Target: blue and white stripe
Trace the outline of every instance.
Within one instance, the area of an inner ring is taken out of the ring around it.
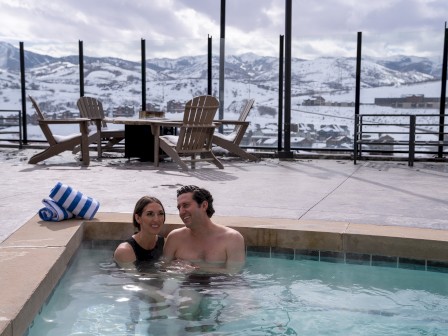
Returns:
[[[99,208],[100,204],[98,201],[90,197],[84,195],[80,192],[67,185],[58,182],[54,188],[50,191],[50,197],[61,207],[72,213],[76,216],[87,219],[92,219],[95,215]]]
[[[42,200],[42,202],[45,207],[39,210],[38,214],[39,214],[40,218],[45,221],[60,221],[74,217],[73,216],[73,214],[60,206],[50,198],[46,198]]]

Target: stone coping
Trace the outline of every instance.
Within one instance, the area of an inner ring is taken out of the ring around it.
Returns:
[[[123,240],[131,235],[134,229],[131,220],[132,215],[128,213],[98,213],[96,218],[92,220],[71,219],[61,222],[44,222],[36,215],[0,244],[0,295],[1,299],[0,310],[0,336],[22,336],[62,276],[71,258],[83,240]],[[296,220],[277,218],[237,217],[227,217],[213,216],[214,222],[234,228],[242,233],[248,247],[276,247],[289,249],[312,250],[392,256],[414,259],[448,262],[448,231],[416,228],[357,224],[348,222],[336,222],[313,220]],[[165,235],[171,230],[183,224],[177,215],[167,215],[166,223],[163,234]]]

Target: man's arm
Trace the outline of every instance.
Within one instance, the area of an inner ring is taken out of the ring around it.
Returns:
[[[179,246],[180,243],[181,245],[182,228],[178,228],[180,229],[175,229],[170,232],[167,236],[165,242],[163,250],[163,260],[169,262],[175,259],[176,257],[176,252]]]
[[[226,259],[225,263],[218,266],[211,264],[202,265],[198,271],[207,273],[226,274],[232,275],[240,272],[244,266],[245,262],[245,244],[244,239],[239,232],[235,231],[234,233],[228,233],[226,240]]]
[[[229,238],[229,243],[226,248],[227,252],[226,270],[230,273],[238,273],[244,267],[246,254],[245,248],[245,244],[243,236],[238,232],[234,231]]]
[[[169,262],[173,260],[174,259],[175,251],[175,247],[173,241],[173,235],[172,237],[173,232],[173,231],[169,233],[165,241],[163,252],[162,260],[165,261]]]

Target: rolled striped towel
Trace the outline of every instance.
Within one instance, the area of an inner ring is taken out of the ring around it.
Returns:
[[[50,191],[50,196],[59,206],[72,213],[76,216],[87,219],[92,219],[95,215],[99,208],[100,204],[98,201],[90,197],[84,195],[80,192],[67,185],[58,182],[54,188]]]
[[[46,199],[41,200],[45,207],[41,209],[40,209],[38,213],[41,219],[45,221],[60,221],[74,217],[72,213],[59,206],[56,202],[49,198],[44,198]]]

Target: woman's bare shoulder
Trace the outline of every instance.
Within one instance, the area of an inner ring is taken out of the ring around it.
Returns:
[[[119,244],[114,253],[114,259],[118,262],[131,262],[135,261],[136,258],[133,249],[129,243],[125,242],[124,242],[120,244]]]

